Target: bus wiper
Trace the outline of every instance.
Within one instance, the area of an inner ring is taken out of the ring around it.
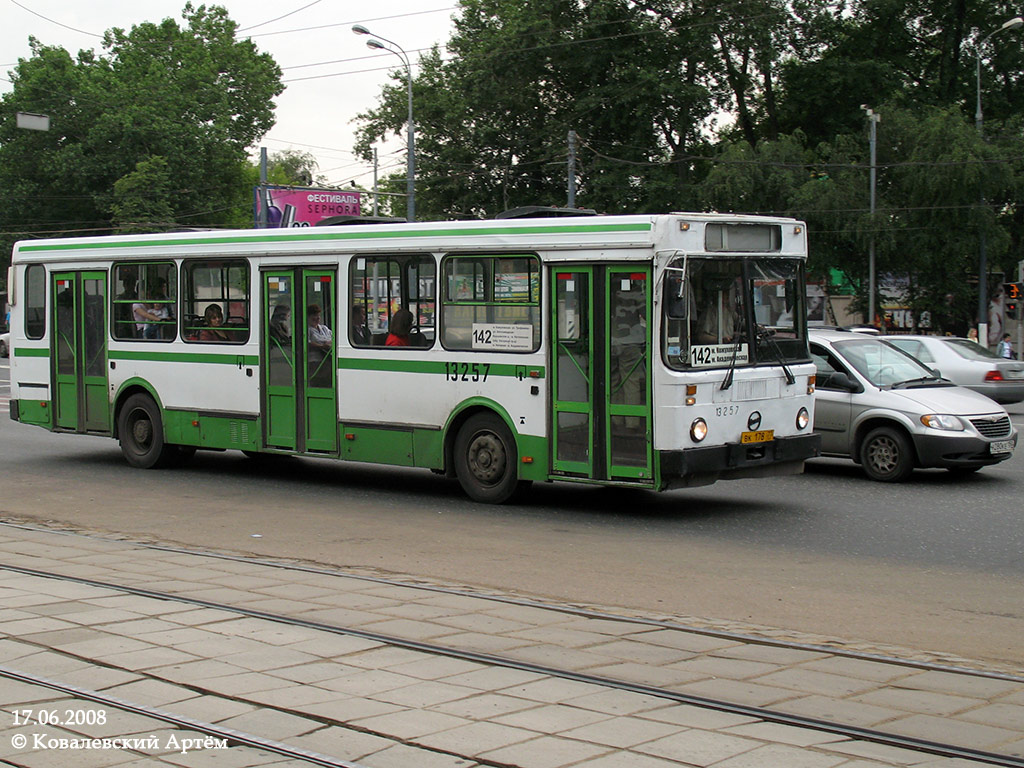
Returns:
[[[757,330],[758,338],[766,344],[771,350],[780,364],[786,377],[787,385],[793,385],[795,382],[795,378],[785,360],[785,356],[775,340],[773,331],[761,325],[757,325]]]
[[[726,375],[720,387],[721,391],[729,390],[733,382],[735,368],[739,349],[741,345],[742,337],[738,334],[733,346],[731,362]]]

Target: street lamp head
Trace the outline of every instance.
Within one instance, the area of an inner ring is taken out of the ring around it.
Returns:
[[[375,49],[386,50],[386,48],[379,40],[373,39],[369,39],[366,44],[368,48]]]
[[[1024,27],[1024,18],[1018,16],[1007,21],[1001,26],[1000,30],[1015,30]]]
[[[371,34],[369,30],[364,26],[357,24],[351,27],[353,33],[359,35],[366,35]]]

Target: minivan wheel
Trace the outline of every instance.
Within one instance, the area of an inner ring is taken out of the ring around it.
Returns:
[[[902,431],[891,427],[880,427],[871,431],[862,442],[860,449],[860,457],[863,470],[870,479],[883,482],[900,482],[907,479],[914,469],[914,453],[909,441]]]

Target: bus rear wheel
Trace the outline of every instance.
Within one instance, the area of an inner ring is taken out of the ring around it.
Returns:
[[[128,398],[120,412],[118,422],[118,432],[120,445],[125,459],[131,466],[139,468],[154,468],[164,466],[172,462],[178,455],[176,446],[167,445],[164,441],[161,416],[158,407],[148,395],[136,394]]]
[[[493,414],[481,413],[470,417],[457,433],[454,449],[454,459],[456,474],[466,494],[472,499],[479,502],[501,504],[513,498],[520,486],[518,479],[517,447],[510,432],[502,420]]]

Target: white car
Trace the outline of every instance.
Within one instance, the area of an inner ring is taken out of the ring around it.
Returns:
[[[973,341],[963,338],[920,335],[897,335],[882,337],[955,383],[987,396],[999,403],[1006,404],[1021,402],[1024,398],[1024,362],[1002,358]]]
[[[0,357],[5,358],[9,357],[10,351],[10,333],[2,333],[0,336]]]
[[[940,467],[965,474],[1010,458],[1019,438],[1005,410],[991,399],[944,379],[913,357],[882,339],[848,331],[809,331],[810,352],[816,365],[814,431],[822,436],[822,456],[853,458],[872,480],[894,482],[907,479],[915,468]]]

